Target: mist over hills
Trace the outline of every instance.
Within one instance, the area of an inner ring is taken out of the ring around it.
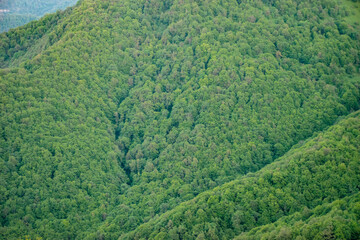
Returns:
[[[48,13],[52,13],[58,10],[63,10],[68,7],[74,5],[79,0],[16,0],[0,0],[0,32],[8,31],[9,29],[17,27],[25,24],[31,21],[39,18],[43,16]]]
[[[359,235],[359,154],[360,48],[359,2],[340,0],[301,1],[295,0],[241,1],[209,0],[205,1],[189,0],[160,1],[156,0],[81,0],[75,7],[49,15],[24,26],[0,34],[0,132],[0,239],[30,238],[59,239],[278,239],[356,239]]]

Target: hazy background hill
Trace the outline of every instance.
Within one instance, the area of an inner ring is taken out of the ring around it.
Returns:
[[[64,9],[67,7],[75,5],[78,0],[0,0],[0,32],[8,31],[9,29],[17,27],[25,24],[33,20],[37,19],[41,17],[47,13],[51,13],[60,10]]]
[[[73,8],[52,14],[0,35],[0,215],[0,237],[6,239],[24,238],[69,239],[165,238],[226,239],[240,235],[257,227],[270,227],[284,216],[294,223],[299,222],[296,213],[307,217],[305,207],[311,210],[333,208],[334,201],[344,198],[343,211],[354,205],[352,196],[359,192],[358,156],[359,130],[358,115],[354,114],[344,121],[339,120],[359,109],[360,91],[360,36],[357,3],[337,0],[269,0],[265,1],[183,0],[164,1],[156,0],[83,0]],[[357,211],[350,211],[348,216],[357,221]],[[352,226],[349,240],[359,232]]]

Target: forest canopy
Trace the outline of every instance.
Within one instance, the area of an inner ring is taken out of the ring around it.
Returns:
[[[273,239],[319,239],[323,237],[353,239],[359,237],[359,163],[360,45],[359,2],[344,0],[255,0],[251,1],[219,0],[120,0],[80,0],[74,7],[48,15],[0,35],[0,239],[212,239]],[[321,219],[322,224],[316,224],[316,219]]]

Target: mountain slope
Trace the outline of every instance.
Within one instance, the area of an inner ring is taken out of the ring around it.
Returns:
[[[334,0],[312,1],[165,1],[111,1],[83,0],[73,8],[61,13],[50,15],[38,21],[0,35],[1,51],[0,90],[1,104],[0,173],[1,238],[19,238],[27,235],[49,239],[73,239],[116,238],[208,190],[220,186],[249,172],[256,171],[283,155],[295,144],[332,125],[338,118],[359,108],[359,53],[360,47],[358,26],[347,23],[348,8]]]
[[[252,173],[215,189],[201,194],[193,200],[184,203],[155,220],[150,221],[129,234],[121,237],[121,239],[230,239],[243,232],[247,232],[255,227],[274,222],[283,216],[290,215],[301,210],[305,207],[311,209],[319,205],[355,194],[353,198],[356,202],[343,202],[343,210],[350,211],[356,223],[359,221],[358,210],[351,207],[358,205],[358,196],[360,183],[359,161],[360,157],[360,112],[353,114],[299,147],[293,149],[283,157],[254,174]],[[346,239],[354,239],[360,235],[359,228],[353,225],[347,233]],[[250,233],[241,239],[249,239]],[[325,206],[312,211],[316,213]],[[260,233],[269,228],[265,226]]]
[[[282,218],[274,223],[253,229],[249,232],[241,234],[238,238],[234,238],[239,240],[244,239],[248,240],[257,239],[357,239],[360,235],[360,194],[358,193],[340,200],[337,200],[330,204],[324,204],[319,206],[312,210],[305,208],[301,211],[287,217]]]
[[[0,42],[1,46],[0,55],[0,68],[6,68],[17,67],[22,63],[39,55],[46,49],[58,41],[61,37],[67,26],[66,18],[71,13],[71,9],[67,9],[66,11],[60,12],[43,17],[41,20],[32,22],[16,29],[0,35]]]

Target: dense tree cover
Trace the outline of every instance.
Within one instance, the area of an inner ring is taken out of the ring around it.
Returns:
[[[54,14],[47,15],[38,21],[34,21],[26,25],[2,34],[0,36],[0,67],[3,68],[17,66],[24,61],[31,59],[40,54],[59,39],[63,30],[67,26],[63,22],[67,15],[71,13],[71,8],[63,12],[58,12]],[[54,32],[58,36],[56,37],[49,38],[49,32]]]
[[[40,237],[47,239],[114,239],[163,214],[169,215],[168,211],[206,191],[227,183],[247,173],[256,171],[283,155],[295,144],[332,125],[338,117],[359,109],[359,60],[360,41],[359,26],[350,22],[351,12],[349,6],[335,0],[307,1],[285,0],[260,1],[186,0],[164,1],[157,0],[113,1],[83,0],[74,8],[47,16],[40,20],[0,35],[0,97],[1,123],[0,154],[1,172],[0,176],[1,238]],[[301,194],[290,203],[301,202],[299,206],[267,214],[253,225],[267,224],[306,206],[310,208],[350,194],[346,191],[340,196],[326,189],[329,199],[303,199]],[[235,230],[221,217],[212,224],[221,224],[213,234],[236,237],[243,228],[250,229],[251,225],[239,223]],[[208,230],[212,220],[199,218]],[[351,171],[348,175],[349,184],[355,180]],[[183,231],[193,236],[192,227]],[[292,172],[293,178],[300,178],[297,172]],[[182,226],[175,222],[176,232]],[[205,237],[210,232],[202,230]]]
[[[25,24],[42,16],[47,13],[51,13],[65,8],[74,5],[79,0],[19,0],[1,0],[0,5],[0,9],[10,11],[5,13],[0,13],[0,32],[8,31],[9,29],[17,27]]]
[[[357,239],[360,235],[359,195],[360,177],[360,111],[303,144],[293,149],[285,155],[256,173],[251,173],[241,178],[209,191],[203,193],[194,199],[184,203],[160,217],[141,226],[136,231],[121,237],[125,239],[140,239],[144,237],[151,239],[230,239],[243,232],[247,232],[256,226],[263,225],[273,222],[283,216],[291,215],[272,224],[242,235],[239,239],[251,239],[250,236],[260,239],[255,233],[267,239],[291,239],[297,235],[304,235],[305,239]],[[275,227],[275,235],[267,236],[263,234]],[[350,195],[355,195],[349,199],[337,200]],[[320,218],[323,222],[314,223],[315,218]],[[293,231],[286,228],[287,223],[293,227]],[[321,238],[322,234],[328,234],[328,237]],[[304,220],[298,224],[292,222]],[[320,205],[312,211],[308,210]],[[341,215],[342,211],[347,215]]]
[[[320,239],[358,239],[360,235],[360,194],[358,193],[340,200],[337,200],[330,204],[324,204],[319,206],[312,210],[305,207],[302,211],[296,213],[288,217],[285,217],[280,219],[274,223],[253,229],[249,232],[243,233],[235,239],[239,240],[268,239],[296,239],[300,240],[307,239]]]

